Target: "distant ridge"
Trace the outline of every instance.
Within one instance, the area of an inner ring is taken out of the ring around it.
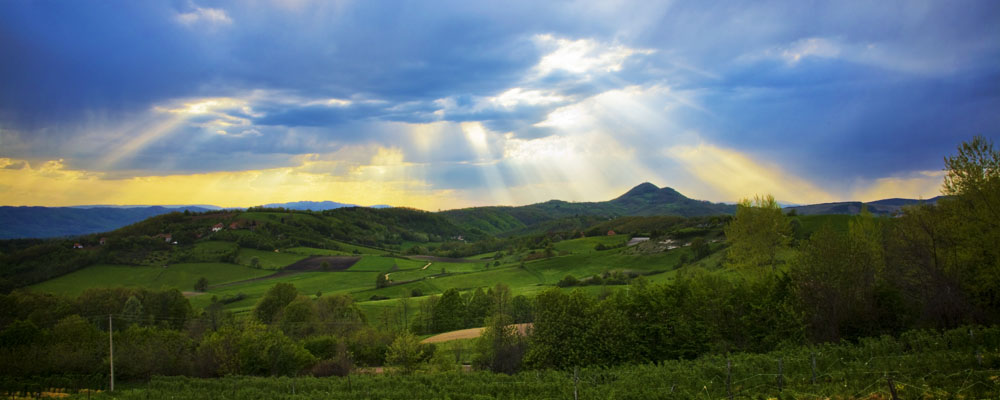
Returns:
[[[277,203],[272,203],[263,205],[260,207],[271,208],[282,208],[294,210],[303,210],[320,211],[348,207],[364,207],[359,205],[346,203],[342,203],[331,201],[322,201],[318,202],[314,201],[297,201],[299,202]],[[372,205],[368,208],[391,208],[391,206],[385,205]]]
[[[875,215],[892,215],[901,212],[903,207],[912,205],[923,204],[935,204],[942,196],[924,200],[914,199],[892,198],[869,202],[854,201],[826,203],[788,207],[783,208],[786,210],[793,210],[799,215],[818,215],[823,214],[846,215],[854,215],[859,214],[864,206],[867,206],[868,211]]]
[[[29,238],[45,238],[71,236],[111,231],[162,214],[187,211],[196,212],[212,211],[212,209],[194,206],[106,206],[60,207],[26,207],[0,206],[0,239]]]
[[[101,208],[129,209],[134,208],[139,208],[160,207],[170,209],[200,208],[208,210],[220,210],[224,208],[213,205],[207,205],[195,204],[193,205],[87,205],[67,206],[66,208],[84,209]]]
[[[172,212],[202,212],[220,210],[225,208],[212,205],[81,205],[64,207],[18,206],[0,206],[0,239],[39,238],[65,237],[112,231],[156,216]],[[359,207],[355,205],[328,201],[319,202],[303,201],[299,202],[267,204],[263,207],[319,211],[347,207]],[[370,208],[391,208],[386,205],[375,205]],[[232,207],[227,209],[244,209]]]

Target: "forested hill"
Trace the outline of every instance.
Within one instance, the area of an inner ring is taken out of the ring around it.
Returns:
[[[315,212],[265,208],[251,208],[247,210],[217,210],[201,212],[173,212],[155,216],[113,231],[61,239],[24,239],[0,241],[0,292],[47,280],[98,263],[126,265],[212,261],[228,261],[226,255],[212,255],[207,259],[192,246],[199,242],[210,241],[230,242],[241,248],[270,251],[300,246],[321,249],[345,251],[343,243],[382,247],[397,247],[404,242],[444,242],[462,236],[471,239],[483,238],[435,213],[405,208],[378,209],[355,207]]]
[[[551,224],[573,224],[576,219],[589,220],[595,217],[610,218],[622,216],[643,216],[662,215],[681,216],[685,217],[730,214],[735,212],[736,206],[691,199],[668,187],[660,188],[648,182],[637,186],[615,199],[602,202],[569,202],[557,200],[517,207],[479,207],[444,211],[442,214],[461,226],[473,228],[492,234],[522,232],[533,227],[541,227]]]
[[[935,204],[943,196],[938,196],[927,200],[907,199],[896,198],[880,200],[871,202],[859,202],[861,201],[827,203],[787,207],[786,210],[793,210],[799,215],[858,215],[864,207],[872,214],[886,216],[900,213],[905,206],[911,206],[921,204]]]
[[[0,206],[0,239],[64,237],[109,231],[159,215],[177,211],[205,212],[210,209],[194,206],[165,207],[161,206],[137,207],[22,207]]]

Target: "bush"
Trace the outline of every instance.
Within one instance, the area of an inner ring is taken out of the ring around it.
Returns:
[[[568,275],[565,277],[557,283],[557,286],[562,287],[569,287],[579,285],[579,280],[571,275]]]

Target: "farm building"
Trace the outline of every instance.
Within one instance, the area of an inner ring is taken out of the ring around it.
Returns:
[[[616,235],[615,231],[611,230],[610,229],[607,233],[607,236],[612,236]]]
[[[84,247],[83,245],[79,243],[75,243],[73,247],[75,249],[83,249]]]
[[[211,228],[212,232],[217,232],[223,229],[224,229],[224,225],[221,223],[217,223]]]

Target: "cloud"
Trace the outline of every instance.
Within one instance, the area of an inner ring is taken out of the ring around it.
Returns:
[[[233,21],[224,10],[216,8],[206,8],[200,7],[191,3],[192,11],[184,13],[178,13],[175,20],[184,25],[191,26],[201,23],[211,26],[231,25]]]
[[[899,176],[884,177],[871,180],[859,180],[855,185],[855,189],[851,195],[852,199],[863,201],[872,201],[890,198],[901,197],[928,199],[941,195],[941,192],[945,171],[917,171]]]
[[[0,158],[0,168],[6,169],[17,170],[23,169],[29,167],[28,161],[20,160],[14,160],[7,158]]]
[[[400,167],[400,156],[389,148],[377,152],[368,164],[351,169],[343,177],[319,172],[334,166],[337,162],[306,160],[294,167],[239,171],[108,179],[100,173],[66,169],[59,160],[50,161],[38,168],[26,168],[18,170],[0,169],[0,181],[7,183],[6,187],[0,188],[0,204],[60,206],[83,204],[185,204],[198,203],[225,206],[248,206],[267,203],[307,200],[332,200],[361,204],[387,204],[425,208],[435,208],[442,204],[462,204],[449,200],[452,191],[432,189]]]
[[[840,47],[834,41],[823,38],[808,38],[798,40],[786,48],[782,49],[779,56],[787,61],[786,62],[792,65],[796,64],[806,57],[833,58],[837,57],[840,53]]]
[[[678,161],[684,169],[717,194],[703,197],[718,199],[738,199],[751,197],[758,194],[770,194],[783,201],[788,201],[803,204],[835,201],[836,197],[807,180],[790,173],[775,165],[770,165],[751,158],[739,152],[707,144],[692,146],[677,146],[669,148],[664,155]]]
[[[132,2],[111,8],[68,2],[0,2],[0,97],[0,156],[25,163],[4,165],[5,171],[37,171],[49,160],[63,160],[55,171],[81,171],[123,183],[134,177],[167,177],[284,170],[341,178],[351,175],[408,177],[434,190],[454,190],[455,202],[514,203],[555,198],[586,200],[616,195],[642,179],[674,186],[697,197],[728,201],[748,194],[715,188],[685,169],[719,154],[735,167],[767,161],[757,183],[769,187],[788,175],[826,191],[830,198],[925,189],[913,172],[938,169],[943,152],[975,134],[997,137],[1000,124],[997,61],[1000,51],[996,3],[974,1],[959,7],[943,3],[920,3],[901,8],[862,2],[827,4],[610,3],[601,1],[476,3],[446,0],[435,7],[374,2],[239,2],[224,0],[202,4]],[[368,168],[379,148],[399,156],[402,161]],[[666,157],[670,149],[693,148],[687,158]]]
[[[588,75],[621,71],[626,60],[631,56],[653,54],[655,50],[645,49],[634,49],[616,43],[610,44],[600,43],[591,39],[582,39],[572,40],[564,38],[557,38],[550,34],[535,35],[533,39],[540,48],[550,49],[550,52],[543,56],[535,68],[540,76],[545,76],[558,71],[562,71],[578,75]]]

